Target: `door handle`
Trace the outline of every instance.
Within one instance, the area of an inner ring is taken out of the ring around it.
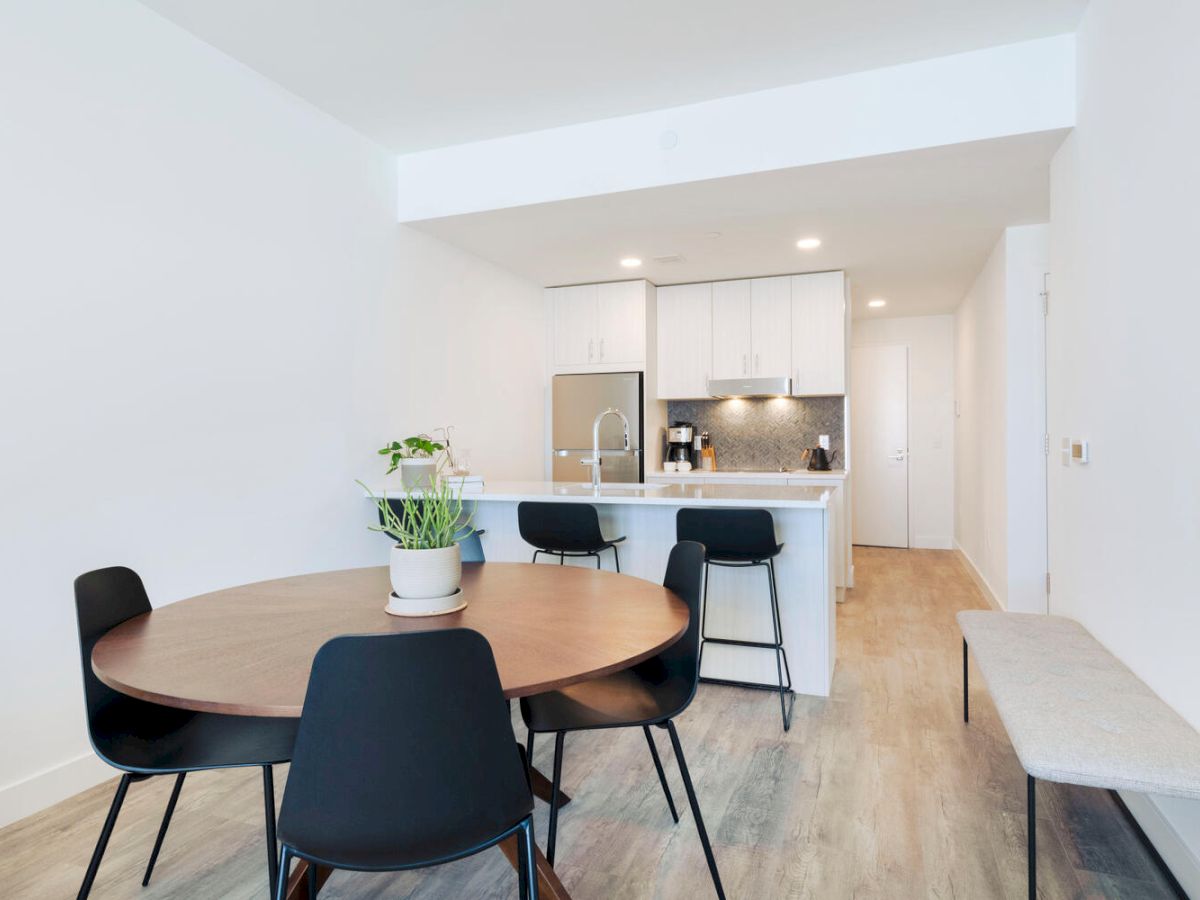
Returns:
[[[603,362],[604,356],[604,338],[600,338],[599,343],[599,361]]]
[[[886,458],[894,460],[904,460],[906,457],[907,450],[897,448],[896,455],[890,455]]]
[[[593,361],[593,357],[594,341],[591,339],[589,339],[588,348],[588,361],[591,362]]]

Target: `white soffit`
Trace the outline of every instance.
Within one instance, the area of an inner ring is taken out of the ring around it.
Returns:
[[[1005,227],[1048,221],[1050,161],[1068,131],[1064,129],[896,154],[449,217],[417,223],[416,227],[543,285],[644,278],[663,284],[834,269],[846,269],[854,286],[854,315],[881,317],[947,313],[958,305]],[[817,235],[823,243],[813,251],[797,250],[796,239]],[[875,295],[888,299],[886,309],[867,310],[866,301]],[[644,261],[638,269],[622,268],[620,260],[633,255]]]
[[[398,219],[404,222],[762,172],[1066,128],[1075,124],[1075,43],[1073,35],[1062,35],[668,109],[403,155],[398,158]]]

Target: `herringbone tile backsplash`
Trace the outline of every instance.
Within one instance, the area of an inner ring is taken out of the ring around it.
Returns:
[[[806,448],[815,447],[821,434],[830,434],[830,447],[835,453],[833,468],[844,468],[844,397],[819,397],[814,398],[769,398],[681,401],[669,401],[668,406],[668,422],[687,421],[693,424],[697,432],[708,431],[715,449],[718,468],[727,470],[793,468],[802,468],[801,453]]]

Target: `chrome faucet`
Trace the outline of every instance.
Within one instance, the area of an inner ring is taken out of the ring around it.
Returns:
[[[592,466],[592,486],[594,490],[599,490],[601,483],[601,458],[599,444],[600,440],[599,433],[601,421],[608,415],[616,415],[621,419],[624,429],[624,450],[630,450],[629,425],[628,417],[618,408],[607,408],[596,416],[593,423],[593,454],[591,458],[586,458],[581,460],[582,465]]]

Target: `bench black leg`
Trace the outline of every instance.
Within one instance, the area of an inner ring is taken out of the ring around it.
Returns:
[[[963,650],[963,713],[964,723],[969,723],[968,684],[968,645],[964,636],[962,644]]]
[[[1029,900],[1036,900],[1037,893],[1036,864],[1036,813],[1035,778],[1031,775],[1027,775],[1027,821],[1028,859],[1028,894]]]

